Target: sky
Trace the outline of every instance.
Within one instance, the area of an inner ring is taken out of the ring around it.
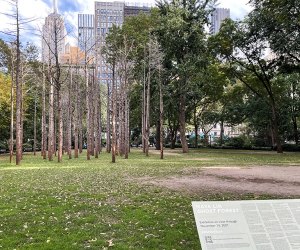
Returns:
[[[33,19],[25,29],[21,31],[21,41],[25,42],[30,41],[39,47],[41,46],[41,38],[40,36],[45,17],[53,11],[53,0],[19,0],[19,8],[21,16],[24,20]],[[69,39],[70,44],[74,44],[75,38],[77,31],[77,15],[80,13],[93,14],[94,10],[94,0],[57,0],[58,12],[64,17],[67,31],[70,34]],[[230,9],[231,18],[235,20],[243,18],[252,8],[247,4],[249,0],[218,0],[218,7]],[[14,30],[13,20],[8,19],[10,18],[2,13],[11,13],[12,7],[8,2],[11,0],[0,0],[0,37],[7,41],[10,37],[4,36],[1,32],[9,32],[9,30]],[[126,3],[133,3],[155,5],[155,0],[125,0]],[[109,2],[114,0],[105,0]]]

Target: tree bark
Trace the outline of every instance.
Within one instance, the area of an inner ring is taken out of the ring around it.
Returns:
[[[16,56],[16,165],[20,165],[22,157],[22,106],[22,83],[20,79],[20,66],[21,62],[20,53],[21,55],[20,48],[20,36],[19,17],[18,2],[16,2],[16,25],[17,30],[16,43],[16,51],[17,49]]]
[[[186,129],[185,112],[185,98],[184,94],[180,94],[179,109],[179,115],[180,131],[180,135],[182,148],[182,152],[184,153],[188,153],[188,146],[185,134],[186,133]]]
[[[110,126],[111,120],[111,104],[110,100],[111,94],[110,96],[111,88],[110,83],[108,83],[107,86],[107,116],[106,133],[106,149],[107,153],[110,153],[111,151],[111,133],[110,129],[111,125]]]
[[[87,62],[85,64],[85,78],[86,96],[86,127],[87,131],[86,135],[87,153],[87,160],[90,160],[90,152],[91,148],[90,135],[90,118],[89,97],[89,78]]]
[[[78,111],[79,107],[78,100],[78,85],[79,83],[76,79],[74,88],[75,94],[75,100],[74,107],[73,120],[74,138],[74,158],[78,158],[79,154],[79,150],[78,148],[79,144],[78,139],[78,126],[79,118]],[[79,74],[76,74],[76,78],[77,76]]]
[[[145,135],[145,150],[146,156],[149,156],[149,146],[150,128],[150,96],[151,78],[151,73],[150,62],[149,60],[149,64],[148,81],[147,89],[146,100],[146,118]],[[150,49],[149,52],[150,54]]]
[[[115,163],[116,161],[116,94],[115,77],[115,66],[113,63],[113,70],[112,68],[113,73],[112,86],[112,145],[111,149],[112,155],[112,163]]]
[[[163,139],[163,133],[164,135],[163,126],[163,99],[162,84],[160,74],[161,76],[160,67],[159,70],[159,85],[160,101],[160,120],[159,124],[160,128],[160,141],[159,139],[160,145],[160,159],[163,159],[164,157]]]
[[[35,93],[34,109],[34,140],[33,147],[34,155],[36,155],[36,150],[37,132],[36,128],[37,124],[37,97]]]
[[[49,122],[48,141],[48,157],[49,161],[51,161],[53,160],[54,148],[54,141],[55,143],[54,136],[54,88],[53,83],[49,72],[50,84],[49,103]]]
[[[89,120],[90,124],[89,123],[90,131],[90,155],[93,156],[94,156],[95,146],[95,139],[94,122],[95,106],[94,108],[95,99],[94,101],[95,93],[94,95],[95,89],[94,78],[94,74],[92,74],[90,78],[90,84],[88,94],[89,92],[89,102],[90,116]],[[93,68],[92,71],[93,72],[94,72]]]
[[[70,71],[70,78],[68,94],[68,125],[67,123],[68,129],[67,127],[68,133],[67,132],[68,139],[68,151],[69,159],[72,159],[72,101],[71,94],[73,86],[73,70],[71,66]]]
[[[277,112],[276,108],[275,103],[272,99],[271,101],[272,114],[273,126],[274,130],[273,130],[275,142],[276,142],[277,149],[277,153],[283,153],[282,145],[280,139],[279,134],[278,121]]]
[[[223,145],[224,143],[224,122],[222,118],[220,125],[221,129],[220,134],[220,144]]]
[[[11,91],[10,95],[11,113],[10,130],[10,163],[12,163],[14,147],[14,112],[14,64],[13,60],[15,60],[12,58],[11,83]],[[13,50],[12,53],[13,55]]]
[[[99,150],[99,136],[100,138],[99,131],[99,86],[96,82],[96,84],[94,84],[95,94],[94,92],[95,105],[94,103],[95,107],[94,122],[95,128],[95,153],[94,151],[95,158],[98,158]]]
[[[43,73],[42,92],[42,122],[41,127],[42,135],[41,148],[42,152],[41,152],[43,159],[46,159],[47,155],[46,154],[46,147],[47,138],[46,140],[47,135],[46,124],[46,97],[45,93],[46,89],[45,82],[45,72],[44,65],[43,63],[42,75]]]
[[[62,108],[62,104],[60,90],[59,88],[57,91],[57,104],[58,108],[57,112],[58,114],[58,134],[59,132],[58,141],[58,162],[62,162],[62,158],[63,142],[63,123]]]
[[[78,90],[78,94],[79,94],[77,110],[78,110],[78,124],[79,136],[78,134],[79,140],[79,153],[81,154],[83,151],[83,118],[83,113],[82,115],[83,109],[82,101],[83,95],[81,90],[82,88],[81,84],[80,83]]]
[[[294,115],[292,115],[293,130],[295,143],[297,146],[299,143],[299,136],[298,132],[297,117]]]

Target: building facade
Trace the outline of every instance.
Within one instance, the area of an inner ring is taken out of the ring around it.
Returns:
[[[96,65],[97,73],[97,77],[101,84],[110,84],[112,80],[112,70],[106,62],[105,56],[103,55],[102,51],[105,45],[105,40],[109,32],[113,25],[121,26],[124,20],[124,6],[125,6],[124,2],[95,2],[95,43],[96,57],[97,67]]]
[[[220,29],[222,23],[226,18],[230,18],[230,9],[226,8],[216,8],[212,13],[210,19],[211,22],[209,30],[211,35],[218,33]]]
[[[63,17],[59,14],[56,5],[56,1],[54,0],[53,5],[53,13],[52,13],[45,18],[45,24],[43,25],[42,34],[42,61],[46,63],[53,64],[55,63],[55,59],[57,53],[59,58],[65,53],[65,48],[66,32],[65,25]]]
[[[94,27],[95,16],[91,14],[78,14],[78,46],[82,51],[86,51],[88,54],[93,52],[92,51],[94,50],[95,46],[95,40],[94,31],[95,25]]]
[[[106,62],[105,57],[102,52],[102,50],[105,45],[105,41],[106,37],[113,25],[120,26],[122,25],[126,17],[131,16],[137,15],[141,12],[148,13],[150,12],[150,7],[144,6],[139,6],[127,5],[123,2],[119,1],[113,2],[95,2],[95,22],[94,26],[95,38],[95,44],[97,68],[97,77],[101,84],[110,84],[112,81],[112,70]]]

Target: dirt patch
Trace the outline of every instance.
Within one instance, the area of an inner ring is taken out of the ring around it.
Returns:
[[[300,167],[283,167],[273,166],[263,167],[256,167],[238,168],[240,167],[230,168],[195,168],[193,170],[193,175],[184,174],[180,176],[175,176],[167,178],[157,179],[150,178],[141,180],[140,181],[146,184],[150,184],[171,189],[173,190],[191,193],[196,193],[206,191],[224,192],[245,193],[264,194],[290,196],[300,197]]]
[[[173,151],[175,152],[165,151],[164,152],[163,154],[167,156],[167,155],[172,156],[182,156],[182,153],[178,151],[179,152]],[[160,153],[160,151],[158,150],[153,150],[149,151],[149,153],[155,155],[159,155]]]
[[[184,160],[191,161],[210,161],[213,159],[209,158],[187,158]]]

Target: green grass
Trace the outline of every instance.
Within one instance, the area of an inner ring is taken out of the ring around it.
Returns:
[[[171,155],[166,155],[164,160],[160,160],[158,155],[152,153],[148,159],[139,151],[133,150],[129,160],[118,158],[116,164],[110,163],[110,154],[102,153],[99,159],[92,159],[86,162],[84,154],[78,159],[68,160],[66,156],[61,164],[42,160],[40,156],[25,155],[21,166],[17,166],[8,163],[8,156],[0,155],[0,249],[155,249],[200,249],[198,237],[191,205],[191,201],[196,200],[263,199],[285,197],[273,197],[266,195],[258,196],[254,194],[202,193],[191,195],[141,183],[137,178],[146,176],[159,178],[181,174],[183,169],[193,167],[216,166],[238,166],[267,165],[285,166],[291,164],[300,167],[300,153],[290,153],[278,154],[271,152],[254,151],[210,150],[192,150],[189,154],[182,154],[178,151]]]

